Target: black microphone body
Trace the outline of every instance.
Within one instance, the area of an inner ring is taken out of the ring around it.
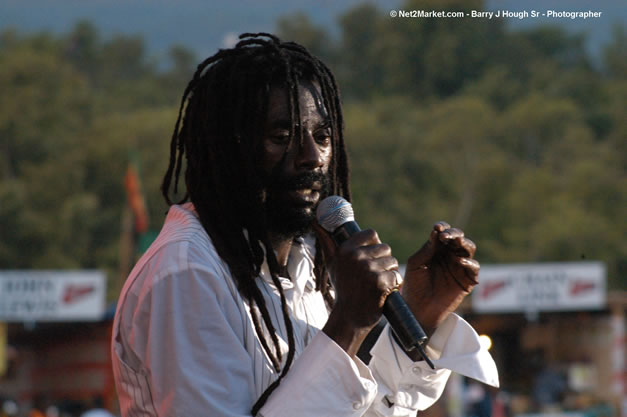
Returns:
[[[428,339],[425,333],[413,314],[405,301],[397,290],[393,290],[387,297],[384,304],[383,313],[396,336],[397,340],[406,351],[411,351],[417,347],[421,347]],[[354,221],[347,221],[339,226],[331,233],[334,240],[339,245],[353,235],[361,230],[357,223]]]

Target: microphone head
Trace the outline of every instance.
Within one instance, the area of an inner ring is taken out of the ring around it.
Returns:
[[[355,220],[352,206],[345,198],[338,196],[329,196],[319,203],[316,213],[318,223],[326,230],[331,233],[332,233],[339,227],[344,224]]]

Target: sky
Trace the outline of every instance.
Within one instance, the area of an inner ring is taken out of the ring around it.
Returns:
[[[106,39],[117,34],[144,36],[150,54],[158,58],[164,55],[170,45],[179,44],[193,50],[200,58],[212,55],[218,48],[226,46],[241,32],[274,31],[277,18],[300,12],[307,14],[314,23],[328,29],[332,35],[338,36],[337,17],[352,6],[367,2],[363,0],[239,0],[235,1],[221,0],[0,0],[0,31],[12,27],[23,33],[31,33],[45,30],[60,33],[68,33],[78,20],[85,19],[92,21]],[[625,0],[486,0],[486,10],[537,11],[555,10],[560,11],[601,11],[601,17],[588,19],[542,18],[509,19],[509,24],[516,28],[525,27],[546,23],[557,24],[572,32],[582,32],[588,34],[588,46],[593,55],[598,55],[600,49],[610,38],[612,25],[618,22],[627,23],[627,9]],[[369,1],[387,14],[391,10],[398,10],[403,2],[398,0]]]

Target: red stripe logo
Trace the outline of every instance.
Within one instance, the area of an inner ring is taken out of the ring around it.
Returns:
[[[481,289],[481,297],[485,299],[490,297],[495,293],[501,290],[506,286],[506,282],[504,281],[501,281],[497,282],[489,282],[482,284]]]
[[[594,282],[580,281],[574,281],[571,286],[570,289],[570,295],[575,296],[580,295],[581,293],[590,291],[595,289],[596,285],[596,283]]]
[[[92,285],[68,285],[65,289],[63,297],[63,302],[66,304],[71,304],[87,296],[95,291],[95,287]]]

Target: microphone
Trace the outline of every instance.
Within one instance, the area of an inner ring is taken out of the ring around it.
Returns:
[[[391,327],[397,341],[406,352],[416,349],[431,368],[436,369],[424,350],[423,346],[427,340],[427,336],[397,289],[394,289],[387,297],[384,304],[383,313]],[[361,229],[355,221],[352,206],[348,201],[339,196],[331,196],[326,198],[319,204],[316,214],[318,223],[331,234],[334,240],[339,245]]]

